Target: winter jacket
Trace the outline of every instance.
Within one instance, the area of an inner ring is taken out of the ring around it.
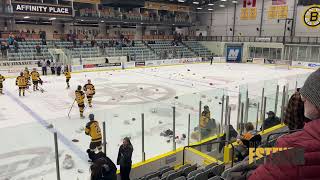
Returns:
[[[273,180],[271,179],[284,180],[288,179],[293,180],[302,180],[300,179],[309,180],[316,180],[320,179],[320,119],[306,123],[302,131],[297,132],[281,137],[277,140],[276,147],[291,147],[302,148],[304,151],[304,157],[305,165],[275,165],[267,164],[259,166],[250,177],[249,180]]]
[[[281,123],[280,119],[277,117],[271,117],[273,118],[269,118],[265,119],[264,124],[264,129],[268,129]],[[262,127],[260,129],[262,132]]]
[[[126,167],[127,166],[131,166],[132,164],[132,157],[133,149],[132,145],[130,145],[124,146],[126,145],[121,145],[119,149],[118,155],[117,162],[118,165]]]

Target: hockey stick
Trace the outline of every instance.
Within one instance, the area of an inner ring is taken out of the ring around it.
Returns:
[[[70,109],[68,113],[68,117],[70,120],[70,114],[75,102],[76,102],[76,100],[75,98]]]

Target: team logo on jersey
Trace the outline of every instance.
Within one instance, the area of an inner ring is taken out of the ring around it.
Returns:
[[[308,8],[305,12],[303,18],[304,23],[309,27],[318,27],[320,24],[320,6],[315,6]]]

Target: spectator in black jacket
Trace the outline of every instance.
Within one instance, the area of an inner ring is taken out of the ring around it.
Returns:
[[[132,159],[133,147],[131,143],[129,138],[127,137],[126,136],[123,140],[123,144],[120,146],[118,154],[117,163],[119,166],[120,164],[120,172],[121,180],[130,180],[130,174],[132,163]]]
[[[89,180],[117,180],[117,176],[116,173],[117,169],[115,164],[113,163],[111,159],[106,156],[105,153],[101,152],[101,151],[98,153],[97,154],[88,149],[87,152],[89,156],[93,163],[90,168],[91,170],[91,179]]]
[[[281,123],[280,118],[276,116],[274,112],[272,111],[270,111],[267,113],[268,117],[268,118],[264,120],[263,125],[265,130],[266,129],[267,129],[277,125]],[[260,129],[262,132],[262,125]]]

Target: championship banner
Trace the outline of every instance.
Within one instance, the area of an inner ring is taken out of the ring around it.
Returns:
[[[189,6],[185,6],[173,4],[160,3],[154,2],[145,2],[145,4],[144,8],[148,9],[163,10],[171,11],[182,12],[188,12],[190,11],[190,7]]]
[[[286,5],[282,6],[282,5],[280,6],[270,6],[268,10],[268,19],[284,19],[288,18],[288,6]]]
[[[38,4],[20,3],[14,2],[12,3],[13,9],[13,11],[19,13],[27,13],[38,14],[57,15],[68,16],[72,16],[72,7],[68,6],[61,6],[42,4]]]
[[[241,9],[240,20],[256,20],[257,15],[256,0],[243,0],[243,8]]]

